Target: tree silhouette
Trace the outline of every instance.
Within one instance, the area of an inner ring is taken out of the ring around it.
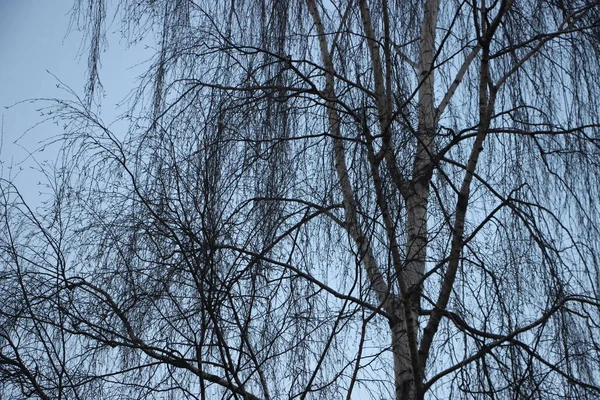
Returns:
[[[595,398],[600,395],[600,290],[598,208],[600,177],[600,2],[588,0],[377,1],[253,0],[196,2],[189,0],[120,1],[116,13],[128,43],[135,44],[154,34],[158,51],[125,115],[128,132],[114,130],[99,117],[100,59],[108,8],[103,0],[79,0],[73,12],[90,39],[89,78],[84,97],[52,101],[47,107],[64,129],[61,163],[46,170],[53,196],[39,212],[27,207],[12,183],[3,181],[0,286],[3,292],[0,316],[0,394],[13,398],[229,398],[252,399],[307,398]]]

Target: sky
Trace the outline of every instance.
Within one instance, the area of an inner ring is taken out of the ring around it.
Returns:
[[[62,133],[59,127],[50,123],[38,124],[44,119],[38,111],[44,103],[26,101],[31,99],[50,98],[73,99],[66,91],[57,87],[58,79],[75,91],[79,96],[84,97],[84,88],[86,81],[87,49],[82,33],[70,28],[70,11],[75,0],[0,0],[0,155],[0,177],[13,181],[28,201],[39,201],[40,185],[44,178],[37,170],[36,164],[56,159],[58,146],[42,146],[43,142]],[[116,104],[122,101],[136,85],[136,79],[149,65],[142,62],[149,57],[141,48],[127,49],[116,31],[118,27],[109,25],[106,30],[110,47],[102,53],[101,79],[106,94],[102,101],[102,119],[107,122],[115,120],[124,110],[117,110]],[[108,21],[113,20],[109,9]],[[43,147],[44,151],[36,151]]]

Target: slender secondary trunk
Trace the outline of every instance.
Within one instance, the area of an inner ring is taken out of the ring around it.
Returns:
[[[418,321],[423,278],[425,269],[428,238],[427,233],[428,229],[427,224],[428,200],[432,170],[433,141],[436,130],[436,111],[434,101],[434,78],[433,67],[435,55],[435,34],[439,5],[439,0],[428,0],[425,6],[421,29],[419,71],[420,86],[418,95],[419,117],[416,152],[413,164],[412,178],[405,196],[407,214],[406,235],[407,233],[406,265],[403,273],[408,292],[403,294],[411,308],[414,335],[418,335],[419,325]],[[392,332],[397,390],[396,399],[401,400],[421,399],[423,394],[420,388],[424,378],[424,369],[419,360],[409,359],[405,354],[409,337],[402,329],[402,323],[392,327]],[[410,371],[411,381],[407,380]]]
[[[334,69],[320,15],[314,0],[306,1],[318,33],[322,57],[326,72],[326,89],[330,133],[334,138],[334,159],[344,203],[346,229],[358,246],[371,283],[385,310],[391,315],[390,319],[396,400],[414,400],[422,398],[423,370],[418,359],[417,342],[419,325],[418,320],[421,281],[425,268],[427,239],[427,204],[431,174],[431,159],[436,120],[433,91],[433,64],[435,53],[435,30],[439,5],[439,0],[431,0],[426,3],[421,35],[419,109],[419,127],[412,179],[396,182],[405,198],[408,216],[406,228],[407,238],[407,259],[403,261],[398,250],[393,225],[390,221],[386,203],[382,193],[377,192],[378,204],[386,224],[401,296],[391,300],[389,290],[383,282],[367,239],[363,234],[357,215],[355,201],[345,162],[345,153],[339,127],[339,117],[336,110],[334,87]],[[391,90],[391,78],[388,64],[384,67],[372,25],[368,3],[364,0],[359,2],[362,21],[369,48],[375,81],[375,90],[379,121],[384,140],[382,152],[394,177],[398,176],[392,144],[391,101],[389,97]],[[379,178],[379,160],[370,148],[373,179],[377,190]],[[384,51],[384,59],[387,63],[390,59],[388,42]]]
[[[431,157],[433,150],[433,140],[436,130],[436,117],[434,101],[434,83],[433,66],[435,54],[435,33],[439,4],[439,0],[428,0],[425,6],[421,30],[419,72],[419,126],[416,151],[413,163],[413,172],[411,180],[400,178],[393,149],[394,134],[391,105],[391,58],[389,37],[390,33],[389,18],[386,0],[382,1],[384,33],[383,62],[381,55],[381,47],[372,24],[370,9],[367,0],[360,0],[359,7],[365,36],[367,40],[375,86],[374,90],[382,139],[382,154],[399,191],[405,198],[407,210],[406,234],[407,238],[406,259],[402,261],[397,246],[395,229],[389,219],[387,201],[380,186],[379,165],[376,155],[372,154],[371,168],[377,193],[378,204],[384,220],[397,276],[401,296],[393,302],[392,318],[390,322],[396,393],[397,400],[421,399],[423,375],[417,352],[419,303],[421,295],[421,280],[424,274],[426,258],[427,234],[427,216],[429,189],[432,168]],[[366,132],[368,143],[372,142],[372,137]]]
[[[394,374],[396,398],[410,400],[419,398],[421,380],[417,373],[420,369],[417,355],[418,309],[412,305],[417,301],[411,301],[409,293],[418,280],[406,268],[407,262],[401,258],[396,237],[396,229],[389,212],[388,202],[381,184],[379,161],[372,144],[373,139],[366,128],[365,136],[369,145],[371,171],[375,187],[378,206],[386,228],[392,258],[398,281],[398,286],[401,296],[393,301],[392,305],[390,326],[394,364]],[[368,46],[375,87],[374,90],[382,139],[380,156],[384,158],[399,191],[406,194],[406,179],[402,178],[397,167],[393,143],[394,130],[392,126],[392,90],[390,26],[387,0],[382,0],[384,35],[383,58],[381,56],[381,47],[371,20],[371,12],[367,0],[360,0],[359,4],[361,19]],[[426,206],[420,213],[426,215]],[[418,222],[423,222],[425,218],[417,218]],[[418,225],[410,222],[408,227]],[[422,253],[417,253],[420,257],[424,260]]]
[[[416,152],[413,164],[413,174],[410,189],[406,197],[407,215],[407,262],[405,274],[411,300],[411,305],[417,319],[422,279],[425,270],[427,238],[427,215],[429,188],[432,171],[433,140],[436,130],[436,118],[434,100],[434,77],[433,68],[435,53],[435,34],[439,5],[439,0],[430,0],[426,2],[421,30],[419,72],[420,76],[419,99],[419,122]]]

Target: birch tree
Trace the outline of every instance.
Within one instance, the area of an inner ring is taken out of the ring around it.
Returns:
[[[120,1],[114,10],[103,0],[78,0],[72,15],[90,39],[89,80],[82,95],[48,103],[45,109],[63,130],[61,161],[46,172],[53,195],[39,211],[26,206],[13,183],[3,182],[0,284],[5,291],[0,314],[0,393],[16,398],[363,398],[408,400],[430,398],[597,398],[600,394],[600,289],[598,188],[600,184],[600,4],[596,1],[505,0],[447,1],[346,0]],[[102,120],[99,104],[102,94],[101,54],[108,22],[122,24],[123,39],[132,45],[152,39],[157,51],[120,123],[127,121],[128,131],[116,130]]]

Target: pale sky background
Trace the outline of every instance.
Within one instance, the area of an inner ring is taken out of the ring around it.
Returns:
[[[40,148],[43,141],[62,133],[59,127],[49,122],[26,131],[44,119],[37,110],[44,104],[27,102],[17,105],[13,104],[29,99],[46,98],[73,99],[64,90],[57,88],[57,81],[53,74],[83,98],[86,79],[87,55],[87,43],[83,43],[83,34],[74,30],[69,31],[70,11],[75,0],[0,0],[0,124],[1,128],[0,177],[12,179],[28,201],[38,201],[40,189],[38,183],[44,178],[32,167],[38,162],[56,159],[58,146],[47,148],[42,152],[36,153],[33,160],[28,153]],[[123,100],[136,85],[136,77],[148,69],[148,63],[138,64],[147,60],[151,53],[144,52],[143,47],[126,50],[118,33],[112,33],[118,29],[118,22],[110,26],[114,14],[109,10],[107,16],[108,49],[102,53],[102,68],[99,73],[106,95],[102,101],[102,119],[109,123],[125,110],[117,111],[115,105]]]

